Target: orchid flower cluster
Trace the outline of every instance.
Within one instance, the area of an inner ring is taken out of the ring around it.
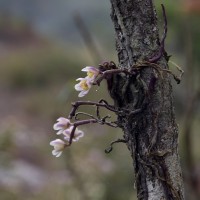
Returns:
[[[75,85],[75,90],[80,91],[79,95],[78,96],[78,97],[82,97],[86,95],[89,91],[95,80],[100,73],[100,71],[96,68],[92,66],[88,66],[84,68],[83,67],[82,71],[87,72],[87,76],[84,78],[79,78],[75,81],[80,81],[79,83]]]
[[[63,139],[56,139],[50,142],[50,145],[54,147],[54,149],[52,152],[53,155],[57,157],[59,157],[62,153],[64,149],[68,146],[70,146],[72,141],[75,142],[79,140],[80,138],[84,136],[84,132],[75,127],[73,123],[71,123],[69,119],[63,117],[59,117],[61,118],[58,118],[56,123],[54,124],[53,129],[57,131],[56,135],[62,135],[63,137]],[[87,76],[84,78],[78,78],[77,81],[81,81],[79,83],[75,85],[75,89],[80,92],[78,96],[81,97],[85,96],[89,91],[97,76],[98,76],[100,72],[97,68],[90,66],[88,66],[84,68],[83,67],[82,71],[87,72]],[[73,133],[73,137],[72,135]]]
[[[102,99],[98,102],[84,101],[78,101],[72,104],[72,109],[68,117],[68,118],[61,117],[56,120],[58,121],[54,124],[53,129],[57,131],[57,135],[63,136],[63,139],[56,139],[50,142],[50,145],[54,147],[52,154],[57,157],[61,155],[64,149],[69,146],[74,142],[78,141],[85,134],[80,130],[76,127],[83,125],[94,123],[98,123],[102,125],[107,125],[111,127],[117,128],[118,124],[114,121],[108,121],[110,115],[102,117],[100,116],[99,107],[103,107],[112,112],[118,113],[116,112],[120,111],[113,106],[114,105],[109,105],[107,101]],[[86,95],[94,84],[100,86],[100,82],[104,79],[108,79],[111,75],[122,72],[126,74],[133,74],[125,69],[118,69],[115,64],[112,60],[111,62],[105,62],[99,65],[99,69],[92,66],[87,66],[81,70],[84,72],[87,72],[87,76],[84,78],[79,78],[75,81],[79,81],[79,83],[75,85],[75,90],[79,91],[78,97],[82,97]],[[96,107],[96,117],[87,113],[81,112],[76,112],[81,105],[90,105]],[[85,120],[80,120],[73,123],[70,121],[74,116],[77,121],[77,116],[81,114],[90,118]],[[110,145],[112,146],[115,142]],[[101,76],[98,78],[99,74]]]
[[[59,139],[56,139],[50,142],[50,145],[54,147],[54,149],[52,152],[53,155],[57,157],[59,157],[62,153],[65,148],[70,145],[70,140],[72,131],[74,128],[73,123],[71,123],[69,119],[62,117],[61,117],[57,119],[57,123],[54,124],[53,129],[57,131],[56,135],[61,135],[63,136],[63,140]],[[73,136],[72,141],[75,142],[79,140],[80,138],[84,136],[84,132],[76,128]]]

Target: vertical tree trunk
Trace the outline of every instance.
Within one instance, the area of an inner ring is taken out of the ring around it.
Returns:
[[[140,71],[138,77],[120,74],[114,76],[112,86],[110,90],[111,97],[114,99],[115,106],[133,111],[141,108],[143,112],[129,114],[123,113],[118,116],[119,124],[124,132],[124,137],[127,141],[127,145],[133,159],[137,189],[137,195],[138,199],[147,200],[157,200],[184,199],[182,177],[177,147],[178,145],[178,130],[175,120],[173,104],[172,89],[169,75],[163,72],[163,77],[159,76],[155,69],[150,67],[146,67]],[[116,44],[119,61],[120,68],[130,68],[135,64],[153,56],[158,50],[160,45],[157,24],[156,12],[151,0],[111,0],[112,10],[111,16],[113,21],[116,34]],[[168,68],[166,57],[163,55],[157,64],[164,69]]]

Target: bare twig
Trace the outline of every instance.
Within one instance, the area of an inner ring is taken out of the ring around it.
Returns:
[[[102,123],[105,124],[109,126],[114,128],[118,128],[119,127],[116,122],[109,122],[106,121]]]

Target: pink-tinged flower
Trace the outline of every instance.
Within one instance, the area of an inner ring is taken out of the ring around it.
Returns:
[[[79,130],[77,127],[74,133],[74,135],[72,141],[75,142],[79,140],[80,138],[84,136],[84,132],[80,130]],[[70,140],[71,133],[73,129],[73,126],[71,127],[70,128],[65,130],[64,132],[63,130],[64,139],[68,141]]]
[[[67,145],[67,143],[60,139],[57,139],[52,141],[51,140],[50,145],[54,147],[54,151],[53,149],[52,154],[53,155],[57,157],[59,157],[62,153],[64,149]]]
[[[78,96],[78,97],[82,97],[86,95],[89,91],[92,85],[92,83],[87,77],[85,78],[79,78],[75,81],[80,81],[79,83],[75,85],[75,89],[78,91],[80,91],[79,95]]]
[[[83,67],[82,71],[87,72],[87,78],[91,80],[91,81],[95,81],[93,80],[98,76],[100,71],[96,68],[92,66],[88,66],[84,68]]]
[[[62,132],[66,129],[68,129],[71,125],[70,120],[66,118],[62,117],[61,117],[57,119],[57,123],[54,124],[53,129],[59,131],[55,134],[59,135],[63,133]]]

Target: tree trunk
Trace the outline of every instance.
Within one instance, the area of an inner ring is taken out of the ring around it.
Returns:
[[[114,101],[116,107],[133,111],[131,114],[123,113],[118,115],[119,126],[123,129],[125,139],[133,160],[137,190],[137,195],[138,199],[147,200],[157,200],[184,199],[184,193],[182,177],[178,152],[178,130],[174,114],[172,91],[169,74],[163,73],[162,77],[150,66],[140,70],[138,75],[134,76],[121,74],[114,75],[112,85],[110,89],[110,94]],[[153,5],[152,0],[111,0],[112,10],[111,16],[113,21],[116,34],[116,46],[118,54],[120,68],[131,68],[137,63],[153,56],[158,51],[160,46],[156,13]],[[162,56],[157,64],[164,69],[168,69],[167,60],[167,56]],[[137,109],[142,109],[142,112],[133,113]]]

